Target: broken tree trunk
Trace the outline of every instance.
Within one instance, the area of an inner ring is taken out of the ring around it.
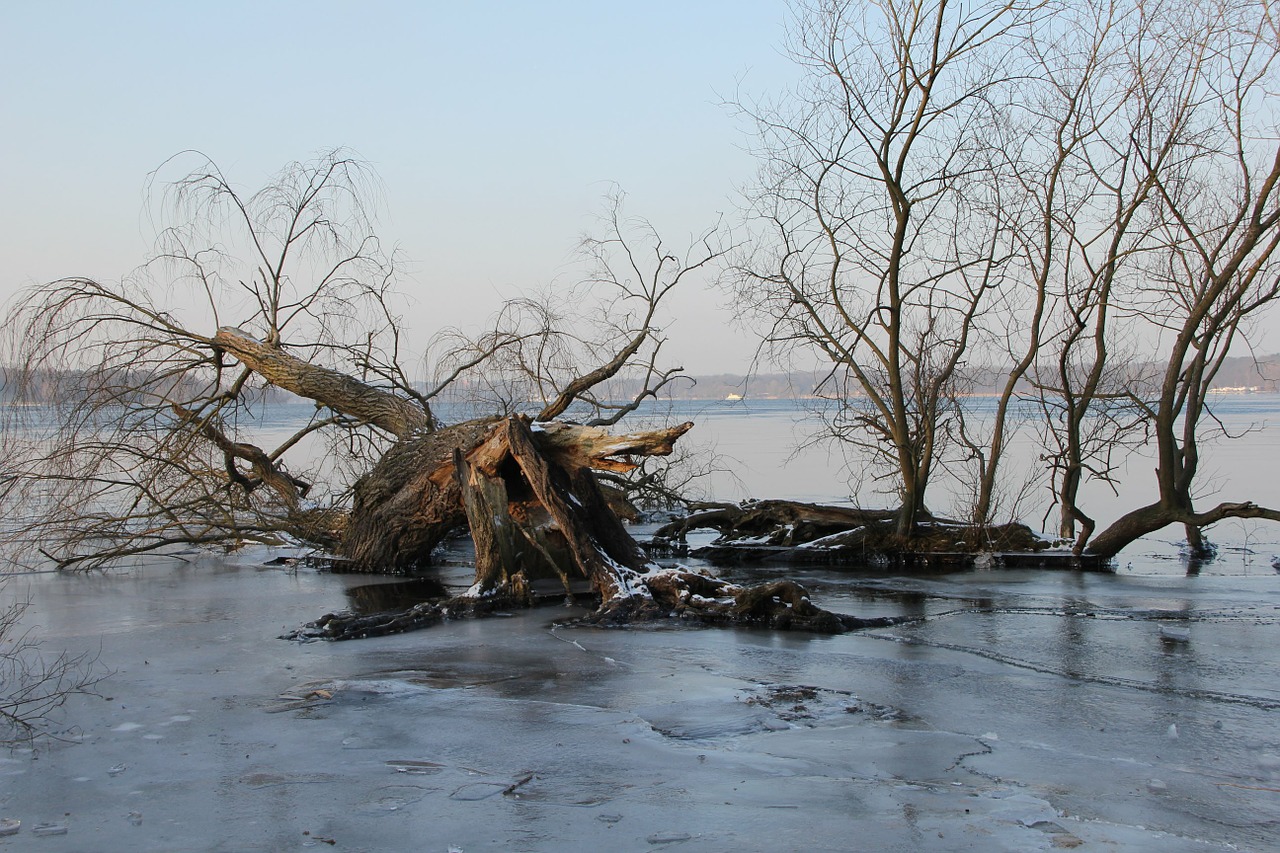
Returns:
[[[449,463],[404,483],[404,488],[430,483],[435,491],[417,490],[417,499],[433,519],[443,518],[446,497],[470,526],[476,549],[476,583],[464,594],[442,602],[417,605],[408,611],[368,616],[330,613],[291,636],[348,639],[410,630],[461,616],[479,616],[531,603],[533,582],[553,577],[572,597],[574,582],[586,581],[600,607],[584,620],[593,624],[619,624],[651,619],[677,618],[712,624],[750,625],[837,634],[854,628],[892,624],[893,620],[862,620],[816,608],[801,585],[782,580],[749,589],[687,569],[666,569],[651,562],[612,511],[594,478],[593,469],[621,470],[633,464],[623,456],[666,452],[690,424],[653,432],[614,436],[602,430],[566,424],[535,424],[520,416],[485,423],[478,441],[468,448],[453,447]]]
[[[409,571],[429,564],[431,552],[446,536],[465,527],[468,521],[456,472],[455,451],[460,451],[467,461],[494,477],[502,464],[519,464],[510,450],[510,425],[521,418],[477,420],[400,439],[355,486],[353,506],[341,549],[358,571],[390,573]],[[588,472],[592,470],[625,471],[635,467],[626,457],[669,454],[675,441],[693,426],[689,423],[658,430],[616,435],[600,428],[553,422],[524,427],[530,436],[519,454],[533,467],[535,455],[544,455],[563,471]],[[528,442],[536,445],[537,451],[523,449]],[[622,526],[610,511],[612,523]]]

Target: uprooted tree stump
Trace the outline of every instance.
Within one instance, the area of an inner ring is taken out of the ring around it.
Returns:
[[[420,604],[406,611],[370,615],[328,614],[289,635],[294,638],[350,639],[419,629],[451,618],[476,617],[534,604],[533,583],[550,579],[559,582],[571,599],[575,582],[586,581],[600,607],[580,622],[607,626],[672,617],[706,624],[754,626],[828,633],[894,623],[889,619],[861,619],[816,608],[802,586],[786,579],[747,588],[691,570],[664,568],[650,561],[610,507],[595,478],[593,470],[625,471],[635,466],[630,456],[670,453],[673,442],[693,425],[616,436],[603,429],[556,422],[540,423],[517,416],[470,424],[410,439],[387,455],[360,487],[346,544],[347,552],[358,564],[387,559],[402,565],[421,557],[461,522],[469,526],[476,550],[475,582],[464,594],[439,602]]]

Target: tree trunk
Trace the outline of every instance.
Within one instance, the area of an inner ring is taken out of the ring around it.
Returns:
[[[1251,502],[1231,503],[1224,502],[1205,512],[1196,512],[1159,503],[1152,504],[1127,513],[1091,540],[1085,549],[1086,553],[1106,558],[1113,558],[1122,549],[1140,537],[1172,524],[1179,523],[1200,529],[1227,518],[1257,518],[1280,522],[1280,511],[1256,505]]]
[[[340,550],[359,571],[396,573],[430,564],[432,551],[448,534],[463,529],[468,520],[455,471],[455,452],[460,451],[469,464],[478,465],[487,477],[499,476],[498,466],[507,458],[512,465],[518,457],[533,465],[533,453],[511,454],[510,431],[519,418],[472,421],[403,438],[355,485],[353,507]],[[603,429],[562,423],[536,424],[522,427],[529,437],[518,445],[531,444],[566,471],[626,471],[636,466],[624,457],[670,454],[675,441],[692,427],[691,422],[654,431],[615,435]],[[507,489],[521,488],[512,500],[523,500],[532,488],[526,472],[521,479],[509,475]],[[549,500],[555,500],[549,491],[543,492]],[[621,526],[610,511],[613,524]]]
[[[1177,514],[1167,506],[1157,502],[1129,512],[1122,516],[1088,542],[1085,551],[1103,558],[1112,558],[1126,546],[1142,536],[1151,533],[1177,521]]]
[[[213,340],[215,346],[232,355],[248,368],[279,388],[313,400],[334,410],[378,427],[400,438],[434,427],[428,412],[412,401],[391,392],[371,386],[345,374],[298,359],[278,347],[259,341],[240,329],[229,327],[218,328]]]

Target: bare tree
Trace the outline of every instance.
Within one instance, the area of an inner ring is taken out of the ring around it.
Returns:
[[[1126,272],[1134,266],[1134,256],[1153,247],[1140,217],[1154,190],[1152,173],[1135,151],[1135,129],[1148,120],[1141,104],[1130,97],[1134,71],[1126,53],[1133,39],[1141,37],[1144,22],[1138,9],[1106,2],[1063,4],[1056,12],[1057,26],[1047,33],[1034,32],[1029,43],[1041,84],[1028,91],[1029,119],[1021,134],[1036,153],[1023,161],[1034,166],[1020,176],[1031,200],[1030,211],[1017,229],[1021,260],[1042,295],[1050,298],[1038,347],[1031,362],[1052,489],[1059,512],[1058,535],[1075,539],[1078,554],[1096,525],[1079,505],[1080,486],[1089,478],[1110,482],[1115,460],[1136,440],[1144,422],[1132,405],[1136,391],[1135,351],[1118,349],[1115,326],[1135,313],[1125,301]]]
[[[925,494],[943,451],[958,377],[976,337],[979,321],[1010,284],[1005,273],[1011,245],[999,195],[1012,178],[1011,162],[991,139],[1017,94],[1021,70],[1018,51],[1043,2],[983,2],[959,6],[942,2],[832,2],[799,5],[792,52],[807,74],[799,89],[775,105],[743,107],[757,124],[763,165],[750,209],[756,228],[754,250],[738,265],[738,303],[765,327],[765,343],[775,351],[806,350],[831,364],[818,392],[834,398],[829,433],[880,460],[898,498],[897,532],[908,537],[926,512]],[[1001,438],[996,437],[996,452],[987,459],[993,481]]]
[[[1250,320],[1268,307],[1280,292],[1280,122],[1273,101],[1280,70],[1280,36],[1268,5],[1222,2],[1202,4],[1144,3],[1144,38],[1129,41],[1129,58],[1136,82],[1131,96],[1140,102],[1147,120],[1135,128],[1135,158],[1151,177],[1152,203],[1143,209],[1143,229],[1157,245],[1136,258],[1144,286],[1138,297],[1140,314],[1155,326],[1166,349],[1155,394],[1141,401],[1156,444],[1158,501],[1125,514],[1090,542],[1088,551],[1111,556],[1136,538],[1172,523],[1184,524],[1192,550],[1203,549],[1202,528],[1225,518],[1280,518],[1280,512],[1247,502],[1223,502],[1203,511],[1195,503],[1201,428],[1212,416],[1208,393],[1210,384],[1233,346],[1244,342]]]
[[[826,430],[876,460],[898,498],[897,532],[905,537],[926,513],[925,491],[939,466],[955,466],[972,486],[972,519],[979,525],[992,523],[997,492],[1009,488],[1000,464],[1028,379],[1036,390],[1061,535],[1075,537],[1075,549],[1110,555],[1134,537],[1171,523],[1183,523],[1195,548],[1201,526],[1229,516],[1272,517],[1272,512],[1244,502],[1198,512],[1193,501],[1198,426],[1210,415],[1205,394],[1222,360],[1275,293],[1277,123],[1268,93],[1275,90],[1276,24],[1266,4],[1186,3],[838,2],[799,4],[793,50],[807,74],[799,88],[777,104],[742,107],[757,125],[762,172],[750,200],[754,242],[735,272],[739,305],[762,326],[769,352],[817,356],[831,366],[818,391],[832,399]],[[1118,455],[1147,436],[1155,436],[1161,501],[1130,514],[1089,544],[1095,525],[1078,498],[1086,478],[1110,481]],[[999,377],[992,412],[979,414],[963,400],[980,374]],[[1152,390],[1128,345],[1158,352],[1159,373]]]

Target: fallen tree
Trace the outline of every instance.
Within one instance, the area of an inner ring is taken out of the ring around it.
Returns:
[[[208,161],[170,185],[176,210],[192,217],[162,232],[155,261],[118,284],[76,277],[29,291],[6,323],[16,366],[5,392],[37,406],[6,407],[0,438],[0,529],[11,531],[9,544],[68,569],[87,569],[151,555],[180,556],[192,546],[304,543],[339,556],[357,572],[398,573],[423,568],[445,535],[467,528],[476,544],[476,580],[464,595],[370,622],[331,614],[311,629],[320,636],[343,638],[420,627],[438,619],[533,604],[533,583],[554,578],[570,596],[580,584],[599,605],[591,620],[604,625],[671,616],[706,622],[834,632],[872,623],[822,611],[797,584],[782,580],[752,590],[684,569],[662,569],[648,559],[615,514],[616,488],[645,458],[667,455],[692,423],[621,434],[610,429],[681,373],[657,365],[663,338],[656,319],[664,297],[686,276],[720,255],[707,234],[683,256],[671,254],[648,226],[623,221],[615,197],[606,238],[585,241],[593,272],[571,307],[529,298],[507,304],[489,332],[469,338],[453,330],[439,337],[431,385],[412,383],[402,365],[400,320],[392,310],[394,266],[378,249],[359,199],[361,165],[337,151],[310,163],[293,164],[266,190],[245,197]],[[315,404],[310,419],[282,439],[261,426],[262,411],[285,392]],[[435,407],[465,386],[469,407],[491,413],[447,425]],[[628,401],[609,403],[608,383],[619,374],[643,380]],[[535,413],[516,414],[516,400],[542,402]],[[571,313],[574,306],[596,318],[594,325]],[[216,324],[247,303],[248,314]],[[562,420],[571,409],[582,424]]]
[[[865,620],[816,608],[801,585],[783,580],[748,589],[695,571],[662,568],[651,562],[617,517],[596,480],[596,472],[626,473],[638,466],[631,458],[668,454],[693,423],[635,433],[614,434],[604,428],[515,416],[482,419],[434,430],[401,414],[400,401],[389,394],[311,367],[283,353],[270,352],[238,330],[220,329],[215,339],[232,352],[244,353],[254,368],[268,364],[273,383],[295,393],[307,393],[338,413],[375,421],[400,439],[355,486],[353,507],[340,540],[340,550],[357,570],[386,572],[412,569],[429,563],[432,551],[446,535],[465,525],[475,545],[475,582],[464,595],[415,607],[406,612],[363,617],[330,613],[294,636],[348,639],[415,629],[448,619],[534,605],[533,582],[555,578],[572,599],[575,580],[586,580],[599,607],[588,620],[600,625],[663,618],[830,633],[893,622],[885,619]],[[559,394],[537,417],[559,414],[569,403]],[[596,383],[579,382],[580,390]]]

